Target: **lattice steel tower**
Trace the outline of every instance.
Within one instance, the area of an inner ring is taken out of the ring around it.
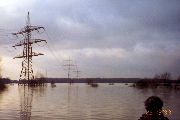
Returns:
[[[78,69],[78,65],[76,63],[75,65],[75,69],[76,70],[72,71],[76,73],[76,78],[79,79],[79,75],[81,71]]]
[[[14,35],[19,36],[17,35],[21,35],[23,36],[23,40],[22,40],[18,43],[13,46],[14,47],[19,46],[23,46],[23,50],[22,54],[15,57],[14,56],[14,60],[16,58],[21,58],[23,59],[22,63],[22,67],[19,80],[19,81],[21,85],[22,79],[23,81],[27,79],[29,84],[29,80],[34,80],[33,70],[32,65],[32,57],[34,56],[45,55],[41,53],[37,53],[33,52],[32,44],[33,45],[35,43],[42,42],[46,42],[46,40],[38,39],[32,39],[31,36],[33,31],[35,31],[39,32],[41,29],[44,30],[44,27],[38,26],[33,26],[30,24],[30,20],[29,11],[28,13],[26,25],[25,27],[20,30],[20,31],[16,33],[11,33]]]
[[[63,61],[67,62],[62,66],[66,67],[65,70],[67,70],[68,79],[72,78],[71,77],[71,73],[72,67],[76,66],[74,65],[72,60],[71,60],[69,56],[69,59]]]

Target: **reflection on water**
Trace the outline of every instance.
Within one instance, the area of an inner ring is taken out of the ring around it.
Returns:
[[[43,94],[46,87],[46,86],[22,86],[19,85],[18,87],[20,99],[20,120],[30,120],[31,118],[31,113],[32,105],[34,91],[38,96],[41,96]]]
[[[20,101],[20,120],[30,120],[31,116],[32,101],[33,99],[33,89],[32,89],[28,86],[19,86],[18,89],[19,89]]]
[[[99,84],[99,88],[94,88],[84,84],[75,84],[71,85],[67,84],[57,84],[54,88],[50,84],[43,87],[33,87],[13,85],[14,86],[9,86],[7,90],[0,92],[0,119],[13,120],[59,120],[95,120],[135,120],[139,118],[145,111],[144,105],[144,101],[150,96],[155,95],[161,97],[164,102],[164,108],[172,111],[171,116],[166,116],[173,120],[179,120],[180,118],[179,114],[180,104],[179,100],[180,98],[180,92],[172,89],[161,88],[153,89],[139,89],[131,87],[121,84],[110,85],[106,84]]]

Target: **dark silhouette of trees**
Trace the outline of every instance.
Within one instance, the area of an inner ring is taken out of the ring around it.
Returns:
[[[171,80],[171,73],[167,72],[165,72],[161,74],[155,74],[154,79],[161,80],[159,79],[164,80]]]
[[[6,87],[5,83],[3,82],[2,73],[1,61],[1,57],[0,60],[0,90],[4,90]]]
[[[180,74],[177,79],[178,80],[180,80]]]
[[[166,72],[165,72],[161,74],[155,74],[153,79],[144,79],[140,80],[135,83],[134,84],[133,86],[141,88],[145,88],[150,87],[156,88],[160,85],[167,86],[168,87],[172,87],[172,82],[174,81],[171,81],[171,77],[172,79],[171,74],[172,73]]]
[[[157,82],[162,83],[163,83],[164,87],[165,86],[171,87],[172,86],[171,81],[168,80],[171,80],[171,73],[167,72],[165,72],[163,73],[158,75],[157,73],[154,78]]]
[[[161,75],[161,79],[166,80],[170,80],[171,78],[171,73],[166,72],[162,74]]]

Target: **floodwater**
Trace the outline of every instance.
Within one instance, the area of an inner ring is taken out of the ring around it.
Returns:
[[[9,85],[7,89],[0,92],[0,119],[5,120],[136,120],[145,112],[144,103],[143,103],[148,96],[155,95],[161,97],[164,102],[164,109],[172,111],[166,116],[172,120],[180,120],[180,114],[179,116],[180,106],[180,90],[176,90],[168,88],[146,89],[140,89],[127,86],[129,85],[119,84],[110,85],[106,84],[99,84],[99,87],[92,87],[88,85],[82,83],[80,84],[75,84],[71,85],[67,84],[58,84],[52,87],[49,83],[47,86],[30,88],[16,85]]]

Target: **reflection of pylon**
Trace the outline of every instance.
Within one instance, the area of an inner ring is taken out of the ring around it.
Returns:
[[[32,32],[35,31],[39,32],[42,29],[44,29],[44,27],[35,26],[31,26],[30,21],[30,20],[29,11],[28,13],[26,26],[20,31],[16,33],[14,33],[12,34],[17,36],[19,35],[23,35],[24,39],[18,43],[13,46],[14,47],[19,46],[23,46],[23,51],[22,55],[20,55],[13,58],[23,58],[22,65],[22,67],[19,81],[21,82],[19,83],[23,83],[24,80],[28,80],[28,84],[29,82],[29,80],[33,80],[34,78],[32,64],[32,57],[34,56],[45,55],[41,53],[36,53],[32,51],[32,44],[40,42],[46,42],[46,40],[38,39],[31,39]],[[26,81],[25,83],[27,83]]]
[[[20,120],[30,120],[31,116],[32,101],[33,99],[33,90],[28,86],[21,86],[20,88],[19,86],[20,101]]]

